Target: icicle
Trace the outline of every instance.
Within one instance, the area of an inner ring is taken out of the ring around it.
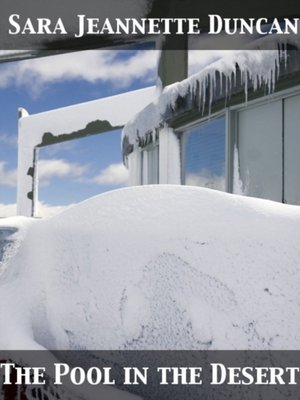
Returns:
[[[206,75],[203,83],[204,88],[203,86],[203,91],[202,106],[202,116],[204,113],[205,107],[206,97],[207,81],[207,77]]]
[[[287,67],[287,61],[288,57],[287,52],[287,48],[285,48],[284,50],[284,54],[283,58],[284,56],[285,70]]]
[[[245,72],[244,88],[245,96],[245,101],[247,105],[248,99],[248,78],[247,69]]]
[[[219,73],[220,79],[220,94],[222,97],[223,93],[223,74]]]
[[[256,75],[252,78],[253,80],[253,88],[255,92],[257,89],[257,74],[254,74]]]
[[[236,86],[237,80],[237,71],[236,66],[233,71],[233,78],[234,86]]]
[[[209,77],[209,112],[209,116],[211,113],[211,107],[213,100],[213,74],[214,73],[210,72]]]
[[[258,75],[258,87],[261,88],[262,84],[262,79],[261,75]]]
[[[156,141],[156,129],[153,129],[151,133],[152,143],[155,143]]]
[[[166,87],[155,103],[146,108],[144,112],[139,113],[133,121],[127,124],[123,131],[122,135],[129,137],[129,142],[137,147],[140,145],[135,141],[139,135],[143,136],[148,132],[150,132],[162,122],[166,112],[171,107],[174,111],[178,97],[191,96],[192,100],[197,99],[199,111],[203,116],[208,106],[208,112],[211,113],[213,102],[217,96],[222,95],[225,97],[225,101],[232,96],[232,88],[237,86],[238,82],[243,87],[246,104],[248,100],[249,83],[254,91],[264,88],[266,94],[272,94],[275,90],[275,86],[280,74],[281,68],[287,67],[288,57],[286,40],[281,42],[276,42],[276,50],[264,51],[259,50],[239,51],[214,63],[209,65],[193,76],[182,81]],[[219,85],[217,80],[220,76]]]
[[[198,107],[199,111],[201,110],[202,94],[202,86],[200,82],[198,80],[198,88],[199,92],[198,99],[198,104],[199,102]]]
[[[232,77],[231,73],[227,75],[228,85],[229,90],[228,91],[227,97],[230,99],[231,97]]]
[[[230,85],[230,81],[228,75],[226,75],[226,99],[228,96]]]
[[[191,98],[192,100],[195,98],[196,92],[195,87],[195,83],[196,82],[192,81],[191,88]]]
[[[214,98],[216,98],[217,94],[217,85],[218,81],[217,76],[217,72],[215,69],[214,78]],[[221,83],[222,82],[219,82],[219,86]]]

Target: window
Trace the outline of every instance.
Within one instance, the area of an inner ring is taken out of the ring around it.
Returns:
[[[243,194],[256,197],[281,201],[282,195],[282,106],[281,101],[276,101],[238,112],[238,135],[237,142],[239,165],[239,176],[241,189]],[[234,187],[237,186],[235,181]]]
[[[300,95],[294,96],[284,100],[284,152],[283,156],[284,164],[284,174],[283,178],[284,192],[284,201],[289,204],[300,205]]]
[[[184,184],[188,185],[205,187],[225,191],[225,115],[197,125],[182,136],[182,156],[183,174],[182,179]]]
[[[300,205],[300,111],[300,94],[284,98],[272,102],[264,103],[237,112],[237,121],[236,150],[234,160],[234,177],[233,188],[235,193],[240,193],[250,196],[268,199],[291,204]]]

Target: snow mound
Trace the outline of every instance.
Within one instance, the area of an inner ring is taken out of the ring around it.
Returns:
[[[31,224],[17,254],[7,264],[10,274],[1,280],[0,324],[5,323],[7,335],[1,335],[1,348],[92,349],[299,349],[300,277],[299,263],[300,255],[300,208],[263,200],[252,199],[201,188],[180,186],[160,185],[124,189],[97,196],[67,210],[57,216]]]

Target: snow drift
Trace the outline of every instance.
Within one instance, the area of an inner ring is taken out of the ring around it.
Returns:
[[[300,255],[300,207],[226,194],[213,190],[180,186],[145,186],[118,190],[92,198],[50,219],[35,221],[26,227],[26,233],[16,255],[7,259],[1,282],[0,325],[6,327],[0,337],[0,348],[99,349],[299,349],[300,273],[299,265]],[[22,235],[22,223],[19,223],[19,233],[11,235]],[[1,226],[11,223],[8,219],[1,221]]]

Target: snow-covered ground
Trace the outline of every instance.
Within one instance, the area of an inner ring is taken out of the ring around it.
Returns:
[[[300,207],[284,205],[270,201],[253,199],[202,188],[169,185],[165,186],[145,186],[114,191],[92,198],[49,219],[37,220],[13,218],[0,220],[0,227],[17,227],[18,231],[9,236],[10,244],[0,266],[0,326],[6,328],[1,330],[0,349],[35,348],[62,349],[299,349],[300,313]]]

